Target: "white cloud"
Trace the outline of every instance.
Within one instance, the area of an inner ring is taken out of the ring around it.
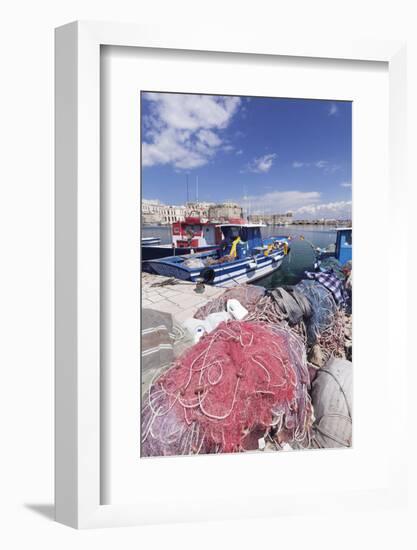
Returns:
[[[351,211],[352,205],[351,201],[340,201],[323,203],[321,193],[317,191],[302,191],[293,190],[289,191],[271,191],[261,195],[253,196],[247,196],[240,199],[241,204],[252,214],[262,214],[283,213],[291,211],[296,219],[315,219],[328,218],[335,219],[351,218]]]
[[[339,110],[337,105],[334,103],[333,102],[330,106],[328,113],[329,116],[333,116],[337,115]]]
[[[203,143],[210,147],[215,147],[219,146],[222,142],[222,141],[213,131],[205,129],[203,129],[199,131],[197,135],[199,140]]]
[[[351,182],[346,182],[348,181],[340,183],[340,186],[343,187],[347,188],[351,188],[352,186]]]
[[[227,145],[224,145],[222,149],[226,152],[230,152],[234,151],[235,147],[229,144],[225,144]]]
[[[319,160],[311,162],[306,162],[297,160],[292,162],[292,167],[296,169],[313,167],[321,170],[325,173],[333,173],[340,169],[340,166],[327,160]]]
[[[247,171],[255,173],[267,173],[271,168],[277,156],[276,152],[275,153],[267,154],[260,157],[254,159],[248,164],[246,166],[243,170],[243,172],[247,172]]]
[[[150,114],[144,118],[144,137],[142,143],[142,160],[143,166],[153,166],[159,164],[169,164],[179,169],[192,169],[206,164],[222,145],[222,139],[218,132],[228,127],[241,102],[240,98],[233,97],[161,93],[145,93],[143,99],[149,102]]]
[[[236,151],[236,155],[242,155],[243,154],[243,150],[241,149],[240,149]]]
[[[306,192],[293,190],[289,191],[273,191],[257,196],[248,196],[243,198],[242,201],[246,209],[249,208],[251,213],[256,214],[281,213],[289,211],[294,211],[302,207],[307,204],[314,204],[320,201],[320,193],[316,191]]]
[[[352,201],[338,201],[336,202],[332,202],[326,203],[305,205],[297,209],[295,212],[296,217],[301,218],[319,219],[322,218],[334,218],[338,219],[345,218],[351,218],[352,212]]]

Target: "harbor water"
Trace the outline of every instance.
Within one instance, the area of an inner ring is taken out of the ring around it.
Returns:
[[[325,225],[292,225],[285,227],[267,226],[262,228],[262,233],[263,237],[276,236],[291,236],[291,251],[285,259],[279,269],[266,277],[257,281],[256,284],[268,288],[274,288],[284,285],[294,285],[304,278],[304,271],[309,270],[313,270],[315,259],[313,247],[319,247],[324,248],[331,244],[334,244],[336,239],[336,233],[335,229]],[[169,244],[171,241],[171,231],[169,226],[146,226],[142,228],[142,233],[141,237],[161,237],[161,244]]]

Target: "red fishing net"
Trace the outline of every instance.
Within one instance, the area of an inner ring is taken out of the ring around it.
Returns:
[[[302,445],[308,440],[312,414],[311,403],[307,392],[308,374],[303,343],[297,336],[286,328],[258,323],[233,321],[221,323],[217,329],[204,337],[177,360],[175,364],[152,383],[142,409],[142,456],[150,456],[243,451],[258,448],[258,437],[268,437],[277,444],[284,441],[296,441]]]

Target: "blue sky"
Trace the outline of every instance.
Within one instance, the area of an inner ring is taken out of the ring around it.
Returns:
[[[279,213],[291,210],[297,218],[351,217],[351,103],[338,101],[177,94],[167,93],[142,93],[142,198],[158,199],[167,204],[185,204],[187,197],[186,181],[188,176],[190,199],[194,201],[197,176],[199,200],[214,202],[233,200],[249,206],[252,213]]]

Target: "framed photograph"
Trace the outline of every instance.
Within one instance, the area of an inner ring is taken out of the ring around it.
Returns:
[[[161,522],[267,516],[332,508],[343,510],[402,505],[407,483],[403,467],[404,409],[393,409],[383,423],[378,420],[390,399],[389,365],[395,360],[398,395],[406,388],[406,360],[396,344],[405,337],[393,319],[405,305],[394,298],[395,282],[406,264],[397,237],[405,227],[400,208],[403,190],[405,45],[388,41],[292,42],[263,35],[249,41],[244,32],[212,34],[202,28],[183,37],[173,31],[117,24],[76,22],[56,30],[56,518],[76,528]],[[380,446],[394,428],[397,445]],[[390,267],[389,251],[396,249],[396,272]],[[383,231],[384,220],[389,220],[396,231]]]
[[[142,226],[141,250],[141,342],[142,418],[141,457],[147,457],[352,447],[352,232],[351,217],[352,157],[351,152],[352,102],[344,101],[246,96],[230,96],[147,91],[141,93]]]

